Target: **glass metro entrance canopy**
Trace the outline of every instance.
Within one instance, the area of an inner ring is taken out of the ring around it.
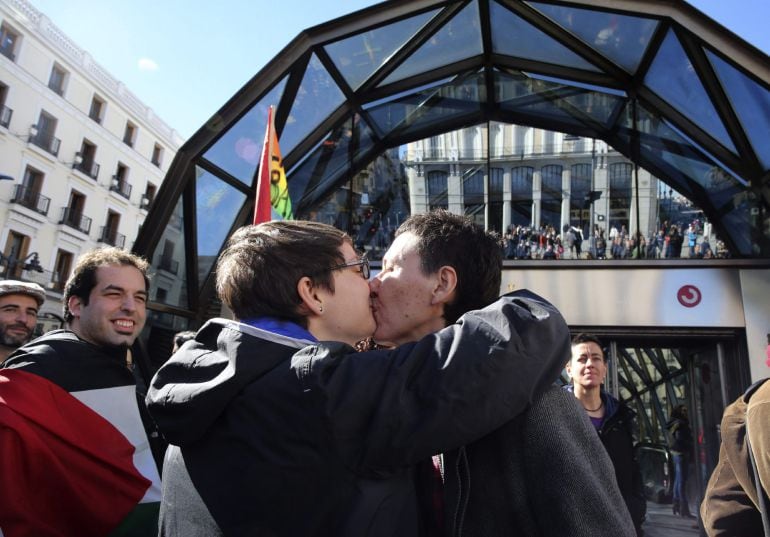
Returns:
[[[133,249],[172,276],[162,296],[150,293],[161,311],[202,317],[212,290],[210,274],[219,251],[232,230],[251,221],[255,180],[269,105],[273,107],[296,218],[313,219],[317,207],[331,196],[344,196],[352,177],[389,149],[418,140],[486,122],[512,123],[602,140],[700,207],[734,257],[770,257],[770,58],[682,1],[608,0],[521,1],[517,0],[392,0],[306,30],[239,90],[178,152]]]

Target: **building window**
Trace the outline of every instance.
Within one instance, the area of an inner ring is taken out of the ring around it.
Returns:
[[[89,114],[89,117],[96,122],[101,124],[103,119],[106,106],[106,102],[95,94],[92,98]]]
[[[570,225],[578,228],[582,230],[584,235],[583,224],[590,221],[590,214],[589,206],[587,202],[591,188],[592,171],[592,167],[590,163],[579,163],[571,166],[570,183]]]
[[[504,170],[501,168],[489,168],[488,217],[488,229],[500,232],[502,231],[503,199],[504,181]]]
[[[7,241],[3,252],[6,262],[3,279],[21,279],[21,275],[23,268],[23,263],[19,262],[26,258],[30,241],[30,237],[14,231],[9,231]]]
[[[86,139],[84,139],[82,143],[80,152],[81,162],[74,165],[74,168],[94,179],[98,178],[100,168],[99,164],[95,162],[95,157],[97,146]]]
[[[475,224],[482,227],[484,226],[484,211],[485,207],[484,198],[484,174],[482,170],[478,169],[470,169],[465,172],[463,178],[463,193],[464,213],[472,218]]]
[[[558,229],[561,219],[562,183],[562,166],[558,165],[548,165],[541,168],[541,182],[542,186],[541,205],[541,225],[548,225]]]
[[[100,233],[98,240],[106,244],[120,248],[123,248],[125,244],[125,235],[118,233],[120,218],[120,214],[113,211],[108,211],[106,222]]]
[[[0,27],[0,54],[2,54],[12,61],[15,61],[18,45],[20,40],[18,31],[17,32],[4,22]]]
[[[428,200],[429,210],[440,208],[447,209],[448,207],[448,173],[444,171],[429,171],[427,179]]]
[[[61,223],[86,234],[90,233],[91,223],[91,219],[83,215],[86,198],[83,194],[73,190],[71,193],[69,203],[67,207],[63,208]]]
[[[58,123],[57,119],[43,110],[41,110],[37,125],[37,133],[29,139],[30,142],[57,157],[60,146],[60,140],[54,136]]]
[[[129,121],[127,121],[125,128],[123,139],[123,142],[130,147],[134,147],[136,139],[137,127]]]
[[[64,290],[65,283],[69,277],[73,259],[73,254],[69,252],[59,249],[56,256],[55,267],[52,276],[51,282],[54,290],[61,292]]]
[[[8,86],[0,81],[0,126],[8,128],[10,123],[13,111],[6,106],[6,101],[8,93]]]
[[[179,262],[174,259],[174,254],[175,246],[173,241],[166,239],[164,245],[159,265],[160,269],[174,274],[178,273]]]
[[[116,169],[116,172],[113,176],[110,186],[110,190],[115,192],[127,199],[130,199],[132,187],[128,182],[129,167],[119,162]]]
[[[633,166],[629,163],[614,163],[609,165],[608,169],[609,175],[609,224],[610,228],[614,227],[620,232],[625,225],[627,231],[629,228],[630,212],[632,193],[632,176]]]
[[[158,143],[154,144],[151,162],[155,165],[159,167],[161,166],[163,154],[163,149]]]
[[[60,96],[64,95],[65,88],[68,75],[67,71],[60,65],[54,62],[50,75],[48,85],[49,88]]]
[[[157,191],[157,187],[153,184],[148,182],[146,188],[145,192],[141,200],[140,207],[144,209],[148,209],[154,200]]]
[[[27,165],[22,183],[15,186],[14,194],[11,202],[17,203],[41,214],[47,215],[50,204],[50,199],[40,194],[42,187],[44,178],[44,174],[40,171]]]
[[[526,166],[512,168],[511,181],[511,222],[512,226],[529,226],[532,224],[533,182],[534,167]]]

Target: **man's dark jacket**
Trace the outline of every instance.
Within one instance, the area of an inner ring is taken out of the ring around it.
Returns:
[[[524,290],[505,297],[485,309],[464,315],[455,325],[396,350],[359,353],[343,344],[318,344],[296,351],[306,343],[222,319],[206,323],[196,337],[159,370],[148,391],[148,408],[171,445],[164,466],[164,495],[161,508],[161,534],[190,536],[243,535],[310,536],[417,536],[425,533],[415,486],[416,464],[439,452],[453,449],[479,438],[516,416],[557,377],[569,353],[569,334],[563,318],[550,304]]]

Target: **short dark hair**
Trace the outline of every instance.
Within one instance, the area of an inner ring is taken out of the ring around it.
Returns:
[[[238,319],[271,316],[295,322],[303,326],[307,324],[305,318],[299,311],[301,300],[297,288],[298,281],[305,276],[310,277],[315,285],[334,292],[332,273],[327,269],[345,261],[340,249],[344,241],[352,245],[350,237],[342,231],[330,225],[307,221],[273,221],[239,228],[229,239],[217,262],[216,271],[216,287],[218,296]]]
[[[141,272],[145,282],[145,290],[149,290],[148,263],[144,258],[122,249],[115,247],[105,247],[91,250],[80,256],[66,284],[63,299],[63,310],[65,322],[71,322],[73,317],[68,304],[70,297],[75,296],[79,297],[83,304],[88,305],[90,294],[96,284],[96,273],[99,268],[105,266],[133,266]]]
[[[442,209],[410,216],[396,231],[396,236],[408,232],[418,237],[417,252],[421,259],[421,270],[427,275],[435,273],[441,266],[452,266],[457,274],[457,287],[455,300],[444,308],[444,318],[447,324],[452,324],[464,313],[487,306],[499,297],[500,293],[502,266],[502,255],[497,234],[493,232],[488,232],[473,223],[470,217],[454,214]]]
[[[602,358],[606,363],[606,358],[604,349],[601,340],[596,336],[592,334],[588,333],[580,333],[572,338],[571,347],[583,343],[595,343],[599,347],[602,352]]]

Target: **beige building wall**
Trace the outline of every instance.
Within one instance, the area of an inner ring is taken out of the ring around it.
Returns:
[[[167,170],[183,140],[122,84],[95,62],[44,15],[24,0],[0,0],[0,120],[0,254],[0,275],[37,281],[47,289],[48,299],[42,311],[61,314],[61,290],[73,263],[81,253],[99,246],[114,245],[130,249]],[[44,272],[30,269],[35,258]]]

